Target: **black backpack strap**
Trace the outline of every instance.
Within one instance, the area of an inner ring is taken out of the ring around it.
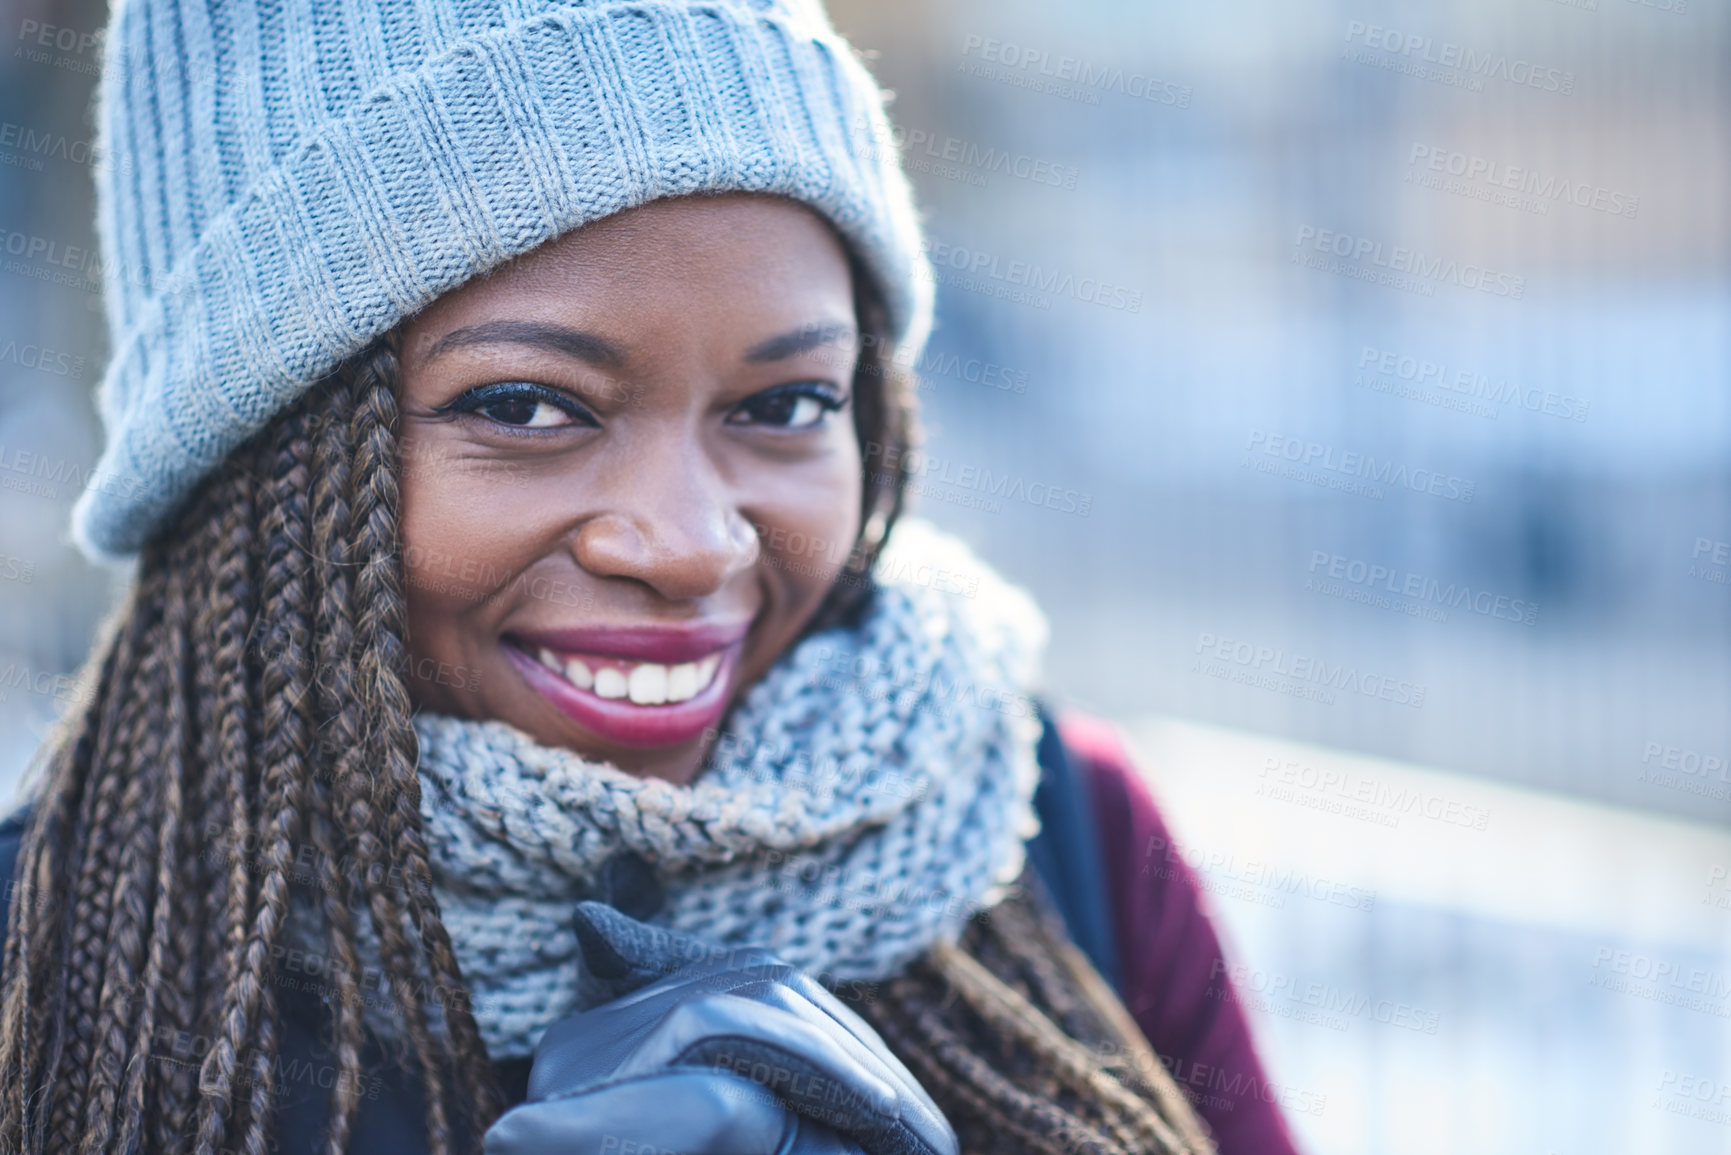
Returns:
[[[1042,776],[1033,801],[1042,825],[1041,833],[1026,844],[1029,860],[1056,905],[1073,940],[1116,993],[1123,995],[1117,939],[1091,791],[1084,773],[1071,761],[1048,709],[1042,704],[1039,710],[1043,731],[1036,752]]]

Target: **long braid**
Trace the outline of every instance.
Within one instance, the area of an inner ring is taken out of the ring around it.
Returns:
[[[114,1015],[112,1057],[117,1067],[126,1054],[147,1054],[156,1031],[159,1007],[167,1021],[178,1023],[183,1016],[178,990],[163,977],[174,972],[184,956],[185,929],[170,912],[182,840],[183,779],[188,762],[188,720],[184,709],[190,675],[187,639],[188,609],[182,574],[171,569],[164,616],[159,675],[164,679],[163,730],[157,742],[155,758],[160,768],[156,785],[163,792],[163,819],[154,832],[152,855],[140,854],[139,870],[147,866],[156,875],[150,910],[137,919],[139,927],[148,927],[143,978],[130,984],[124,1000],[127,1013]],[[145,1122],[144,1078],[148,1064],[134,1061],[125,1069],[117,1103],[110,1110],[119,1129],[116,1146],[123,1150],[132,1147]],[[120,1036],[129,1018],[134,1023],[129,1040]],[[140,878],[134,884],[142,903],[145,887]]]
[[[421,829],[417,739],[410,721],[411,703],[407,685],[406,608],[400,559],[396,388],[398,368],[394,349],[383,343],[356,376],[356,413],[366,437],[356,443],[356,480],[353,513],[361,566],[355,589],[362,608],[356,624],[362,660],[360,675],[374,690],[375,711],[366,721],[378,744],[376,756],[384,771],[386,837],[393,859],[402,865],[409,912],[427,953],[430,983],[453,1046],[464,1112],[477,1138],[499,1109],[485,1050],[467,1000],[461,975],[433,897],[431,871]],[[443,1086],[422,1028],[410,1017],[409,1034],[429,1086]],[[440,1155],[442,1136],[434,1132],[434,1154]],[[405,1008],[419,1011],[416,999],[408,999]]]
[[[313,506],[313,551],[323,583],[318,598],[316,630],[320,645],[319,713],[328,720],[321,733],[330,774],[314,776],[310,826],[321,869],[320,887],[336,986],[334,1040],[338,1070],[328,1130],[327,1155],[344,1155],[360,1097],[360,1053],[365,1033],[360,979],[361,967],[352,912],[353,884],[340,865],[348,850],[333,828],[332,816],[358,804],[362,814],[366,807],[354,797],[356,785],[363,781],[362,734],[352,704],[355,698],[351,571],[355,565],[349,550],[352,431],[345,416],[352,411],[353,383],[346,374],[333,383],[332,406],[342,417],[322,421],[315,443]]]
[[[124,650],[130,650],[131,620],[122,609],[103,622],[101,643],[79,679],[80,696],[90,696],[90,704],[59,724],[60,738],[47,746],[47,775],[39,807],[40,819],[27,832],[20,862],[35,861],[37,870],[19,868],[8,919],[22,931],[8,936],[5,953],[5,974],[25,977],[6,989],[0,1021],[0,1035],[20,1042],[0,1057],[0,1136],[29,1135],[40,1144],[48,1120],[46,1113],[36,1113],[39,1086],[55,1064],[46,1014],[47,1001],[65,998],[65,970],[54,966],[70,933],[62,902],[54,901],[54,888],[64,876],[73,829],[82,805],[82,782],[58,769],[66,765],[89,765],[97,748],[100,728],[113,694],[111,678]]]
[[[376,353],[305,395],[223,462],[143,555],[127,603],[109,619],[83,675],[89,700],[61,723],[47,748],[16,870],[0,996],[0,1145],[9,1151],[217,1152],[232,1140],[251,1155],[268,1149],[274,1117],[277,1019],[272,960],[289,910],[293,839],[307,833],[320,852],[339,1006],[336,1057],[342,1073],[332,1091],[330,1152],[346,1151],[361,1076],[358,971],[351,900],[370,910],[427,1090],[426,1128],[434,1151],[457,1150],[451,1107],[462,1113],[464,1150],[491,1119],[490,1071],[433,898],[414,790],[416,752],[408,725],[395,481],[394,358]],[[352,468],[328,479],[311,475],[340,457]]]
[[[139,993],[138,1021],[131,1042],[131,1055],[149,1055],[160,1025],[176,1033],[189,1029],[192,994],[178,979],[195,969],[196,935],[196,886],[179,885],[188,859],[196,857],[196,841],[188,836],[194,825],[183,812],[187,798],[196,796],[197,782],[188,782],[194,768],[192,719],[188,714],[189,685],[193,680],[190,610],[183,575],[173,571],[165,615],[167,659],[172,691],[166,696],[162,758],[163,813],[156,847],[154,908],[151,913],[146,968]],[[169,1106],[167,1095],[146,1100],[146,1077],[150,1063],[134,1061],[128,1068],[119,1110],[118,1147],[125,1151],[139,1142],[139,1133],[147,1126],[161,1127],[162,1112]]]
[[[73,897],[64,999],[68,1009],[66,1029],[56,1034],[57,1060],[52,1078],[66,1090],[57,1100],[48,1124],[53,1145],[59,1150],[77,1150],[91,1072],[90,1059],[102,982],[100,957],[108,929],[114,894],[115,865],[128,817],[118,812],[129,753],[137,749],[142,731],[142,694],[122,691],[109,698],[92,763],[98,776],[79,821],[83,829],[103,835],[83,848]],[[133,625],[125,641],[136,644],[140,660],[148,651],[148,640],[160,608],[160,576],[141,577],[131,612]]]
[[[239,666],[225,686],[223,757],[228,766],[222,777],[228,824],[228,893],[224,913],[228,943],[222,959],[226,999],[199,1072],[200,1106],[195,1150],[203,1155],[216,1151],[239,1125],[248,1145],[269,1119],[258,1119],[256,1095],[237,1102],[237,1083],[257,1083],[257,1071],[247,1074],[248,1046],[271,1047],[275,1035],[266,1022],[275,1016],[269,989],[269,954],[282,913],[281,898],[273,911],[265,894],[270,881],[282,884],[275,857],[279,832],[274,828],[283,793],[283,762],[294,757],[294,737],[280,734],[280,727],[293,724],[297,706],[282,701],[292,684],[295,635],[304,625],[305,607],[301,584],[287,561],[286,535],[293,532],[294,511],[284,509],[285,489],[296,481],[305,484],[305,411],[297,405],[281,415],[268,451],[261,445],[253,491],[261,524],[255,547],[261,554],[258,573],[259,613],[238,656]],[[258,719],[257,734],[242,733],[244,719]],[[263,1089],[268,1100],[268,1075]]]
[[[265,522],[266,556],[262,599],[277,611],[262,640],[265,664],[261,686],[264,695],[263,798],[265,808],[261,852],[260,903],[248,949],[245,988],[256,988],[259,997],[252,1030],[252,1093],[243,1148],[247,1155],[267,1155],[277,1040],[274,988],[275,956],[288,910],[288,879],[294,856],[293,845],[300,832],[307,782],[312,772],[313,692],[310,558],[308,414],[303,410],[289,415],[284,442],[270,482],[271,508]]]
[[[188,1145],[197,1073],[192,1066],[155,1054],[156,1040],[196,1037],[200,1031],[199,976],[221,950],[219,920],[207,926],[203,916],[208,892],[217,891],[215,911],[225,908],[220,886],[225,875],[211,863],[203,826],[180,811],[207,796],[207,785],[214,781],[218,732],[215,710],[221,661],[217,624],[229,615],[234,591],[223,582],[222,571],[231,559],[222,548],[237,518],[250,514],[250,502],[237,494],[227,507],[212,506],[208,489],[204,511],[198,518],[200,569],[191,576],[206,593],[195,611],[182,600],[170,599],[169,616],[188,636],[179,660],[190,663],[191,701],[170,697],[170,728],[181,735],[178,774],[171,764],[165,807],[165,832],[157,885],[174,903],[160,968],[145,977],[146,992],[155,994],[151,1020],[139,1031],[138,1052],[149,1056],[148,1062],[135,1064],[136,1086],[128,1094],[143,1096],[149,1067],[160,1069],[154,1096],[144,1103],[154,1150],[179,1153]],[[220,821],[207,804],[203,821]],[[174,828],[176,841],[170,846],[167,830]]]
[[[256,734],[253,703],[254,670],[250,655],[252,629],[270,610],[258,600],[258,546],[250,518],[241,538],[246,550],[245,564],[234,558],[224,571],[236,597],[227,615],[217,621],[220,662],[216,735],[212,741],[213,783],[206,793],[221,824],[215,827],[221,852],[206,906],[207,930],[222,932],[203,962],[224,991],[222,1000],[208,1003],[199,1020],[198,1039],[214,1039],[226,1025],[240,968],[252,897],[252,872],[248,860],[252,839],[251,775]],[[211,1155],[222,1142],[231,1109],[232,1054],[212,1045],[198,1069],[195,1150],[199,1155]],[[250,515],[258,517],[258,481],[250,475],[252,460],[236,461],[236,485]]]
[[[1056,923],[1030,870],[1015,895],[972,922],[957,945],[938,945],[881,989],[881,997],[857,1007],[933,1096],[957,1129],[964,1151],[1011,1155],[1129,1155],[1134,1152],[1210,1155],[1214,1150],[1206,1129],[1141,1036],[1135,1024]]]
[[[151,822],[145,799],[162,795],[163,748],[170,739],[166,725],[147,725],[138,738],[138,763],[127,775],[116,820],[117,847],[110,921],[102,966],[80,1151],[102,1151],[110,1142],[121,1083],[126,1079],[125,1058],[131,1048],[131,1031],[140,1000],[140,981],[153,904],[146,881],[155,873],[159,827]],[[153,626],[141,671],[136,710],[140,719],[165,719],[166,698],[183,690],[172,667],[174,656],[166,605],[174,590],[174,571],[165,570],[164,613]]]
[[[356,582],[359,682],[377,694],[381,688],[399,682],[402,674],[379,654],[381,603],[401,596],[396,581],[395,405],[377,377],[379,367],[374,357],[358,377],[354,421],[356,457],[351,513],[360,567]],[[385,966],[397,995],[396,1004],[427,1091],[429,1147],[432,1155],[447,1155],[452,1139],[444,1100],[445,1074],[437,1056],[420,994],[426,988],[404,932],[404,912],[392,887],[369,886],[371,908]],[[365,805],[349,807],[359,866],[371,884],[397,849],[391,827],[398,819],[397,798],[412,784],[416,759],[413,735],[389,726],[385,708],[375,698],[359,720],[367,740],[367,768],[380,778],[361,795]]]

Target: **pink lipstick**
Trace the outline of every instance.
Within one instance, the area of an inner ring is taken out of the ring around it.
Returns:
[[[514,634],[504,639],[506,653],[533,688],[563,713],[607,741],[635,747],[658,747],[688,742],[719,722],[730,699],[736,665],[751,623],[747,620],[676,627],[592,627],[548,630]]]

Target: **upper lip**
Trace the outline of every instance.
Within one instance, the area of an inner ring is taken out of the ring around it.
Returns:
[[[592,626],[514,632],[511,637],[532,648],[544,648],[567,654],[585,654],[629,660],[664,663],[679,663],[697,660],[742,641],[750,629],[751,619],[741,619],[737,621],[696,623],[684,625]]]

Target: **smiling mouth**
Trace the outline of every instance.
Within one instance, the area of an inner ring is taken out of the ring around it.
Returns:
[[[627,628],[550,631],[542,635],[502,637],[505,652],[532,690],[558,711],[604,741],[645,749],[690,743],[718,724],[728,708],[749,623],[735,622],[678,630]]]
[[[627,660],[590,654],[563,653],[544,646],[532,649],[525,649],[542,666],[579,690],[590,692],[603,700],[628,702],[634,706],[650,707],[685,702],[699,695],[712,684],[723,660],[725,650],[721,649],[699,659],[673,664]]]

